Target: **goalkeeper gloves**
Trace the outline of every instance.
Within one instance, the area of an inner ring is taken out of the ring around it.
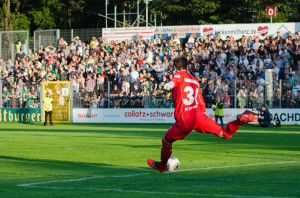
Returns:
[[[166,83],[164,87],[165,90],[171,90],[174,86],[174,82],[171,81],[171,82]]]

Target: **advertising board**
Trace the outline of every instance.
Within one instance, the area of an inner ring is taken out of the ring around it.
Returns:
[[[73,122],[76,123],[175,123],[174,114],[174,109],[112,109],[82,109],[73,109]],[[300,113],[299,109],[270,109],[270,113],[272,114],[272,121],[279,119],[281,123],[287,125],[291,125],[295,124],[300,125]],[[224,123],[227,123],[231,121],[235,120],[237,115],[246,111],[253,111],[250,109],[224,109]],[[214,111],[211,109],[207,109],[206,115],[214,119]],[[254,113],[258,113],[256,110]]]

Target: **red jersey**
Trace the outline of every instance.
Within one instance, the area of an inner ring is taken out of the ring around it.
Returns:
[[[183,123],[187,122],[195,116],[195,110],[199,110],[203,112],[204,113],[206,113],[205,103],[203,99],[201,91],[199,82],[191,75],[186,71],[182,71],[174,74],[174,77],[170,80],[175,83],[174,84],[174,88],[172,90],[172,96],[173,102],[175,106],[175,113],[174,111],[175,120],[179,123]]]

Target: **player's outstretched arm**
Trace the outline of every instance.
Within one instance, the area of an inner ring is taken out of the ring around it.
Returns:
[[[171,90],[174,86],[174,82],[170,81],[171,82],[166,83],[164,87],[165,90]]]

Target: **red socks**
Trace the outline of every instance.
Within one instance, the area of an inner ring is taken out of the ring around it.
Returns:
[[[172,153],[172,142],[170,143],[166,143],[163,137],[162,142],[161,157],[160,167],[164,169],[165,168],[169,158],[170,158],[170,157]]]
[[[234,133],[240,128],[241,124],[241,122],[237,120],[235,120],[233,121],[228,123],[226,127],[225,131],[223,131],[223,137],[224,139],[228,139],[231,138]]]

